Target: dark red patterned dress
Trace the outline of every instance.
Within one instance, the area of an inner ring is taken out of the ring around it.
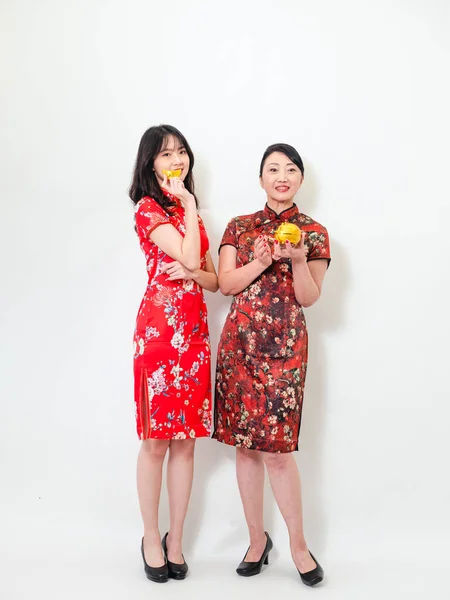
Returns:
[[[181,235],[185,236],[185,214],[180,202],[172,195],[162,190],[176,205],[167,212],[152,198],[146,197],[136,204],[135,221],[141,247],[146,259],[148,278],[148,285],[137,316],[134,338],[134,367],[136,422],[138,437],[143,440],[150,438],[170,440],[209,437],[211,428],[211,401],[210,344],[207,317],[207,309],[202,289],[194,280],[181,280],[169,281],[166,273],[161,272],[162,265],[173,260],[151,241],[149,235],[157,227],[164,224],[172,224]],[[209,242],[202,220],[198,215],[201,246],[200,254],[201,268],[205,267]]]
[[[297,450],[302,408],[304,386],[307,367],[308,343],[306,323],[302,308],[295,298],[291,263],[290,259],[281,259],[270,266],[244,290],[234,297],[222,333],[218,349],[215,404],[215,429],[212,437],[229,445],[276,453],[284,453]],[[308,249],[307,260],[330,259],[328,232],[323,226],[300,212],[295,204],[278,215],[266,205],[263,211],[232,219],[226,229],[220,246],[231,245],[237,249],[237,268],[252,261],[255,240],[260,234],[272,237],[280,223],[287,221],[297,224],[305,233],[305,245]]]

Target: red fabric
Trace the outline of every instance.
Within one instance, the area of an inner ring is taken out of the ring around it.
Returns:
[[[202,288],[194,281],[168,281],[168,276],[161,271],[162,264],[174,261],[157,247],[149,238],[149,234],[158,226],[170,224],[178,230],[181,235],[185,235],[184,210],[174,196],[166,195],[178,204],[167,213],[153,198],[145,197],[136,205],[135,220],[141,248],[145,256],[148,274],[148,285],[138,312],[134,337],[134,365],[136,420],[137,432],[140,439],[183,439],[209,436],[211,427],[211,395],[210,346],[207,319],[207,311]],[[202,220],[198,216],[201,239],[201,269],[205,266],[209,243]]]
[[[267,268],[251,285],[235,296],[225,323],[219,343],[216,374],[215,415],[214,438],[227,444],[270,452],[289,452],[297,450],[308,356],[308,339],[305,319],[302,308],[295,299],[291,261],[287,259],[280,259]],[[272,237],[282,221],[296,223],[305,233],[305,245],[308,249],[307,261],[322,258],[330,260],[328,233],[324,227],[298,211],[296,204],[278,215],[267,206],[257,213],[232,219],[225,230],[221,245],[233,245],[237,250],[237,268],[253,261],[253,249],[256,238],[261,234]]]

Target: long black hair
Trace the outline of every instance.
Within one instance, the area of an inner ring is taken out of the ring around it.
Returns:
[[[282,143],[277,143],[269,146],[265,151],[260,164],[260,170],[259,175],[261,178],[262,174],[264,165],[269,155],[275,152],[279,152],[283,154],[291,160],[300,170],[303,176],[304,174],[304,167],[303,162],[299,154],[296,149],[292,146],[288,144]]]
[[[190,161],[188,173],[184,180],[184,185],[189,192],[194,195],[198,208],[198,202],[194,190],[194,181],[192,171],[194,164],[194,156],[190,147],[186,139],[179,130],[172,126],[165,124],[150,127],[142,136],[139,146],[132,181],[129,190],[129,196],[134,204],[137,204],[144,196],[148,196],[154,199],[163,208],[167,210],[176,204],[164,195],[159,184],[155,173],[153,169],[154,161],[163,148],[169,137],[172,136],[186,149]]]

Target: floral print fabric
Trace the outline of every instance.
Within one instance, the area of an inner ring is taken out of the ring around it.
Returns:
[[[149,235],[157,226],[170,223],[184,236],[185,232],[184,211],[177,199],[165,191],[168,197],[178,204],[167,213],[153,198],[145,197],[136,205],[135,214],[136,228],[142,250],[145,255],[148,275],[148,285],[138,312],[134,337],[134,370],[136,417],[137,432],[140,439],[183,439],[209,436],[211,428],[211,395],[210,346],[207,319],[207,311],[202,288],[192,280],[169,281],[167,274],[160,272],[163,264],[174,261],[149,239]],[[203,223],[199,215],[201,246],[201,269],[205,266],[209,243]]]
[[[221,335],[217,358],[215,398],[215,427],[213,437],[219,441],[239,447],[277,453],[297,450],[308,356],[308,335],[303,310],[295,298],[291,263],[290,259],[281,259],[270,266],[245,289],[234,297]],[[304,231],[307,260],[324,259],[331,260],[327,229],[299,211],[295,204],[278,215],[267,206],[257,213],[232,219],[225,230],[221,245],[232,245],[237,249],[237,268],[252,261],[254,244],[260,234],[272,237],[280,223],[287,221],[294,223]]]

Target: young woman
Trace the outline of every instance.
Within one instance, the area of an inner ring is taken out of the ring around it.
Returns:
[[[214,439],[237,447],[237,478],[250,537],[250,548],[236,571],[243,576],[257,575],[268,561],[268,556],[273,544],[263,525],[263,502],[264,464],[267,469],[274,495],[289,532],[292,557],[304,584],[314,585],[323,580],[323,570],[308,550],[303,531],[300,477],[291,451],[297,450],[307,363],[307,332],[303,308],[313,305],[320,297],[323,279],[330,260],[328,234],[324,227],[298,210],[294,198],[303,183],[304,169],[302,160],[295,148],[286,144],[275,144],[266,149],[260,165],[260,183],[267,196],[265,207],[256,213],[232,219],[226,229],[220,246],[219,283],[222,293],[234,296],[222,333],[218,350]],[[287,231],[298,238],[296,245],[283,240]]]
[[[192,485],[194,445],[197,437],[209,437],[211,426],[211,396],[210,347],[206,305],[202,289],[214,292],[218,289],[217,277],[210,254],[207,233],[197,210],[193,176],[194,157],[186,138],[174,127],[163,125],[152,127],[145,132],[140,143],[129,196],[135,204],[135,224],[141,247],[146,259],[148,278],[148,285],[138,312],[134,337],[134,367],[137,432],[142,442],[137,464],[137,486],[144,527],[141,549],[146,576],[153,581],[164,582],[169,578],[184,579],[188,569],[182,553],[182,533]],[[158,515],[163,463],[168,450],[167,475],[170,518],[170,529],[161,542],[158,524]]]

